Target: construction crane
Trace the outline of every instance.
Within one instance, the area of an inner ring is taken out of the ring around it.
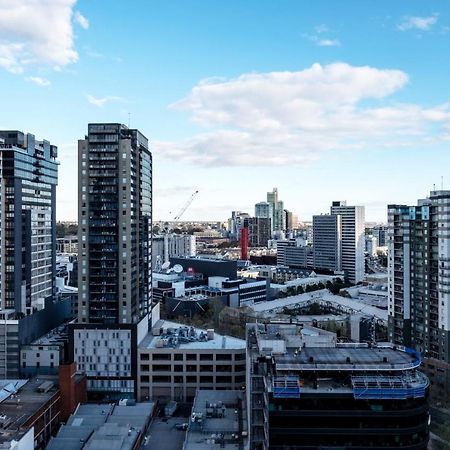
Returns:
[[[163,249],[164,254],[163,259],[164,257],[164,265],[161,260],[158,256],[156,264],[155,270],[158,271],[165,265],[169,264],[169,239],[170,227],[167,221],[164,228],[164,251]],[[195,190],[180,210],[174,217],[172,224],[177,223],[188,208],[191,204],[199,192],[198,190]]]
[[[193,192],[187,201],[180,210],[174,217],[173,221],[175,222],[179,221],[181,217],[185,212],[191,204],[199,192],[198,190],[197,190]]]

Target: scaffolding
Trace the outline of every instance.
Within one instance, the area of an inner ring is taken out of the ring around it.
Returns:
[[[419,398],[425,397],[428,384],[428,379],[419,371],[412,375],[394,376],[355,376],[351,377],[353,392],[354,399],[396,399]]]
[[[273,379],[272,386],[273,398],[300,398],[301,386],[300,382],[299,377],[295,376],[283,376],[281,377],[276,377]]]

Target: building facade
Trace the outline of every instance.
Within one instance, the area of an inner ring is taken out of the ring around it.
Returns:
[[[313,264],[315,269],[327,270],[333,272],[342,270],[342,259],[341,255],[342,249],[342,223],[340,215],[315,215],[313,219]]]
[[[270,205],[272,210],[272,230],[274,231],[281,232],[286,230],[286,217],[284,209],[284,205],[283,201],[279,200],[278,195],[278,188],[273,188],[272,192],[267,192],[267,201]]]
[[[2,309],[12,309],[18,313],[28,314],[44,307],[45,298],[50,297],[55,293],[56,221],[57,147],[45,140],[39,141],[31,134],[25,134],[19,131],[0,131],[0,242],[1,246],[0,259],[0,304]]]
[[[79,172],[79,276],[78,322],[83,323],[111,324],[136,323],[150,312],[151,296],[151,236],[152,214],[152,156],[149,150],[147,138],[137,130],[129,129],[125,125],[110,123],[88,125],[88,135],[78,143]]]
[[[389,287],[388,302],[389,338],[392,342],[413,347],[425,356],[425,366],[432,382],[432,393],[442,401],[450,402],[450,288],[450,235],[449,231],[450,215],[450,191],[432,191],[428,199],[419,200],[417,206],[395,205],[388,205],[388,273]]]
[[[172,400],[185,402],[193,399],[197,391],[205,389],[214,390],[226,390],[241,389],[245,384],[245,375],[246,371],[245,360],[246,356],[245,347],[245,341],[232,337],[219,335],[212,330],[201,330],[166,321],[158,321],[153,327],[151,333],[140,343],[138,351],[138,400]]]
[[[168,261],[172,257],[191,257],[196,256],[196,236],[184,234],[181,235],[177,234],[167,234],[163,235],[153,236],[152,245],[152,268],[160,267],[164,262]]]
[[[421,363],[420,354],[410,349],[388,345],[350,344],[338,343],[323,330],[292,324],[247,324],[247,390],[248,418],[251,450],[367,449],[404,449],[427,450],[429,432],[428,393],[429,382],[426,376],[417,370]]]
[[[342,231],[341,238],[341,256],[342,268],[351,283],[356,283],[363,280],[365,272],[365,261],[364,257],[365,243],[365,210],[364,206],[347,206],[346,202],[342,201],[333,201],[330,211],[332,215],[341,215],[341,227]]]
[[[310,264],[310,257],[312,253],[311,247],[306,245],[299,245],[296,239],[292,239],[288,240],[281,240],[277,241],[277,266],[282,266],[296,268],[307,268]]]
[[[249,218],[244,221],[244,227],[248,227],[248,241],[250,246],[255,247],[267,247],[268,242],[271,238],[271,219],[262,217],[255,217],[253,218]]]

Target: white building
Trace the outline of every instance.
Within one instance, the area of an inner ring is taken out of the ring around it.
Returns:
[[[196,256],[196,236],[183,234],[175,234],[171,234],[161,235],[153,237],[152,248],[152,267],[154,268],[167,261],[172,257],[187,257]]]
[[[365,242],[365,210],[364,206],[347,206],[346,201],[333,201],[330,212],[333,215],[341,215],[341,221],[342,232],[341,243],[341,248],[342,268],[351,282],[356,283],[363,280],[365,271],[365,262],[364,258]]]

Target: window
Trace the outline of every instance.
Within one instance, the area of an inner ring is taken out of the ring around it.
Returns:
[[[177,361],[183,361],[183,354],[174,354],[174,360]]]

